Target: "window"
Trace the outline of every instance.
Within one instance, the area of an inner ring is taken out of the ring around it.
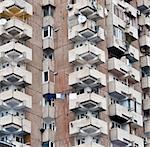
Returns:
[[[43,29],[43,38],[50,37],[54,36],[53,35],[53,27],[51,26],[45,26]]]
[[[44,59],[48,59],[53,60],[53,55],[54,57],[53,53],[49,54],[43,54]]]
[[[47,5],[43,7],[43,14],[44,18],[46,16],[52,16],[53,18],[54,14],[54,10],[55,8],[51,5]]]
[[[114,128],[121,128],[121,124],[118,123],[113,121],[112,124],[111,129]]]
[[[49,80],[49,71],[45,71],[44,73],[43,71],[43,82],[48,82]]]
[[[125,37],[124,34],[123,29],[119,28],[115,26],[114,25],[113,30],[114,36],[118,39],[122,41],[123,41]]]
[[[87,113],[88,112],[81,112],[77,114],[77,119],[81,119],[86,117]]]
[[[77,138],[77,145],[84,144],[85,142],[85,138]]]
[[[114,5],[114,13],[115,15],[123,20],[125,20],[125,18],[124,9],[122,7]]]
[[[44,142],[42,145],[42,147],[54,147],[54,143],[50,141],[46,141],[48,142]]]

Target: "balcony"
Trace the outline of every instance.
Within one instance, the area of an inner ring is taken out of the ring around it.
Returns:
[[[143,11],[149,8],[150,4],[150,1],[148,0],[137,0],[137,6],[140,11]]]
[[[126,97],[129,93],[129,87],[123,83],[119,81],[113,80],[115,81],[110,81],[109,84],[109,94],[114,97],[120,98],[121,99]]]
[[[141,67],[144,69],[149,69],[150,65],[150,56],[146,55],[148,56],[142,56],[141,59]]]
[[[104,18],[104,12],[103,7],[99,4],[98,4],[97,0],[95,3],[90,0],[86,0],[82,2],[82,5],[80,0],[77,0],[75,4],[73,6],[70,4],[69,3],[68,8],[71,7],[73,8],[67,10],[69,10],[69,16],[71,16],[78,13],[81,13],[87,17],[87,18],[95,20]]]
[[[25,46],[24,45],[17,42],[12,41],[8,43],[1,46],[0,47],[0,59],[7,61],[9,60],[8,58],[12,59],[18,62],[20,61],[29,62],[32,60],[32,50],[29,48]]]
[[[108,46],[108,50],[114,54],[116,55],[116,53],[118,57],[121,57],[123,55],[125,55],[123,54],[127,51],[127,47],[125,41],[117,39],[113,34],[112,34],[108,36],[108,41],[109,39]]]
[[[4,108],[8,109],[9,108],[18,109],[22,109],[26,108],[28,109],[32,108],[32,97],[24,93],[17,90],[16,91],[14,90],[7,90],[9,91],[5,91],[1,93],[0,94],[0,109],[4,109]]]
[[[45,121],[49,121],[54,119],[55,117],[55,112],[56,108],[51,106],[44,106],[43,109],[43,118]]]
[[[7,84],[8,82],[8,84],[12,83],[14,84],[15,82],[15,85],[27,84],[28,86],[28,84],[31,85],[32,83],[32,73],[22,68],[21,68],[14,66],[15,67],[11,66],[0,70],[0,82],[3,84]]]
[[[50,71],[54,71],[54,60],[50,59],[44,59],[43,62],[43,71],[50,70]]]
[[[8,31],[6,32],[16,38],[18,38],[22,40],[27,40],[31,38],[32,38],[32,27],[20,20],[15,18],[10,18],[12,19],[8,20],[5,26],[5,30]]]
[[[29,133],[30,135],[31,131],[31,122],[29,120],[22,118],[18,116],[8,115],[5,116],[0,118],[0,127],[1,125],[0,131],[4,133],[10,133],[8,132],[13,133],[20,133],[18,134],[23,133]]]
[[[5,0],[1,2],[0,3],[0,13],[2,14],[0,14],[2,17],[6,17],[9,18],[13,16],[24,18],[24,19],[32,15],[33,13],[33,9],[31,4],[30,4],[25,0]]]
[[[133,144],[135,143],[138,144],[139,147],[144,147],[144,140],[142,138],[132,134],[129,134],[129,132],[119,128],[113,128],[110,133],[110,137],[112,142],[121,146],[125,146],[129,145],[134,146]]]
[[[127,24],[125,29],[126,39],[132,41],[134,41],[138,39],[138,31],[137,26],[132,26],[130,23],[129,25]]]
[[[43,140],[41,141],[46,142],[50,140],[53,141],[51,142],[55,141],[55,136],[56,132],[49,129],[45,129],[43,133],[43,138],[42,136]]]
[[[84,144],[72,146],[75,147],[103,147],[105,146],[95,143],[84,143]]]
[[[144,26],[150,27],[150,17],[149,16],[145,17],[147,16],[141,14],[141,16],[139,18],[139,25]]]
[[[125,123],[126,121],[126,123],[130,122],[133,128],[134,127],[141,127],[143,126],[143,122],[142,115],[139,114],[133,111],[129,111],[128,108],[125,107],[121,105],[117,104],[112,104],[111,106],[110,104],[109,110],[109,114],[111,118],[115,121],[121,123]]]
[[[143,132],[147,135],[145,136],[150,136],[150,120],[148,119],[149,120],[145,120],[144,123],[144,131],[146,132]]]
[[[129,3],[125,2],[125,8],[126,8],[125,12],[128,16],[133,17],[135,17],[136,19],[137,15],[137,11],[139,11]]]
[[[108,60],[108,70],[111,71],[114,75],[124,78],[122,79],[127,79],[125,78],[129,79],[129,82],[133,83],[140,82],[140,72],[136,69],[127,65],[126,63],[116,58],[112,58]]]
[[[105,39],[105,33],[104,29],[99,26],[96,32],[94,33],[96,34],[87,39],[89,40],[89,41],[97,43],[101,41],[104,41]]]
[[[69,29],[68,31],[69,35],[68,33],[68,38],[72,40],[72,41],[76,41],[79,40],[77,41],[85,40],[90,37],[94,35],[96,32],[96,23],[94,21],[90,20],[86,20],[86,22],[78,24]]]
[[[131,87],[130,87],[126,84],[120,81],[114,80],[115,81],[110,81],[109,84],[109,93],[110,95],[119,99],[122,99],[128,96],[129,97],[135,99],[137,99],[135,100],[139,103],[141,103],[141,99],[142,97],[141,93],[137,91]]]
[[[80,110],[82,111],[87,110],[94,111],[98,110],[105,111],[107,108],[106,102],[106,98],[103,97],[95,93],[82,93],[84,94],[76,95],[76,99],[72,99],[71,94],[69,97],[69,109],[72,110]]]
[[[94,64],[98,62],[103,63],[105,62],[105,52],[99,48],[93,45],[88,42],[86,43],[82,46],[76,47],[72,50],[69,51],[69,62],[71,63],[78,62],[82,64],[88,63],[90,64]]]
[[[142,35],[144,36],[141,36],[139,40],[140,42],[140,47],[143,48],[150,48],[150,36],[146,35]]]
[[[138,49],[131,45],[130,44],[126,52],[124,53],[128,56],[127,57],[130,61],[132,63],[139,61],[140,54]]]
[[[44,16],[43,19],[43,27],[48,26],[54,26],[54,17],[53,17],[49,15],[50,16]]]
[[[55,0],[43,0],[43,4],[42,2],[43,6],[50,5],[55,6]]]
[[[50,37],[46,37],[48,38],[44,38],[43,41],[43,50],[50,49],[52,49],[53,51],[54,47],[54,39]]]
[[[108,70],[112,72],[113,74],[118,76],[121,77],[125,75],[129,72],[129,68],[127,64],[124,62],[118,59],[113,57],[114,58],[109,59],[108,62]]]
[[[147,77],[142,77],[142,89],[149,90],[150,88],[150,76],[145,76]]]
[[[121,105],[117,104],[113,104],[109,106],[109,115],[111,118],[112,119],[120,123],[124,123],[128,121],[130,119],[131,119],[132,116],[131,115],[127,108]]]
[[[150,98],[149,97],[145,99],[143,99],[143,110],[150,110]]]
[[[43,95],[50,93],[54,93],[54,82],[49,81],[48,83],[43,83],[42,87],[42,91]]]
[[[98,86],[102,87],[105,87],[106,85],[106,75],[97,70],[88,68],[89,67],[84,67],[83,69],[79,71],[75,71],[75,72],[69,74],[69,85],[72,86],[80,86],[82,87],[89,86],[91,87],[100,85]]]
[[[90,117],[84,118],[70,122],[69,127],[70,135],[75,135],[77,134],[82,135],[82,133],[85,134],[83,133],[92,134],[100,134],[107,135],[108,133],[107,122],[104,121],[93,117],[91,115]]]
[[[25,41],[31,38],[32,36],[32,27],[20,20],[15,18],[11,18],[11,19],[7,21],[5,25],[1,25],[0,28],[0,38],[6,40],[6,39],[9,40],[13,39],[13,38]]]

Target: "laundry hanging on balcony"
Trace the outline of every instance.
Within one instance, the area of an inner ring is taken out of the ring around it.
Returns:
[[[64,94],[60,93],[48,93],[43,96],[49,101],[53,100],[54,99],[64,99]]]

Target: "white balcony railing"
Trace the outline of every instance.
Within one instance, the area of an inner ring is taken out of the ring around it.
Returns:
[[[13,130],[15,132],[19,132],[17,133],[22,132],[29,133],[30,135],[31,131],[31,122],[29,120],[22,118],[18,116],[8,115],[5,116],[0,118],[0,126],[1,126],[0,130],[2,131],[6,131],[6,133],[11,132],[12,134]]]
[[[106,86],[106,75],[97,70],[88,68],[89,67],[84,67],[83,69],[79,71],[75,71],[75,72],[69,74],[69,85],[71,86],[80,84],[78,85],[82,86],[88,85],[91,86],[100,85],[102,87]]]
[[[107,122],[104,121],[97,118],[91,117],[86,117],[88,118],[84,118],[70,122],[69,127],[70,135],[82,134],[82,131],[87,133],[88,134],[92,133],[93,135],[93,133],[107,135],[108,133]]]
[[[17,42],[12,41],[8,43],[1,46],[0,47],[0,58],[2,58],[6,60],[7,62],[8,58],[9,58],[13,60],[20,61],[30,62],[32,59],[32,49],[31,49],[24,45]],[[15,59],[14,58],[15,55]]]
[[[72,96],[70,93],[69,98],[69,109],[71,110],[80,109],[78,110],[87,109],[89,110],[90,108],[91,112],[93,110],[106,110],[107,108],[106,102],[106,98],[103,97],[95,93],[84,93],[79,95],[73,94]]]
[[[17,91],[11,90],[7,90],[9,91],[5,91],[1,93],[0,94],[0,107],[4,108],[3,107],[9,108],[11,107],[17,109],[30,108],[28,109],[32,108],[32,98],[31,96],[24,93],[16,90]]]
[[[16,83],[20,84],[24,83],[28,84],[32,84],[32,73],[22,68],[20,68],[15,66],[11,66],[0,70],[0,81],[6,81],[6,82],[8,81],[12,83]]]
[[[129,133],[128,131],[118,128],[113,128],[110,133],[110,137],[112,142],[118,143],[123,146],[127,145],[131,145],[132,142],[134,144],[135,143],[140,147],[144,147],[144,142],[143,138],[137,136]]]
[[[82,46],[76,47],[72,50],[69,51],[69,61],[70,63],[74,62],[85,63],[93,64],[98,62],[103,63],[105,62],[105,52],[99,48],[93,45],[88,42],[87,42]]]
[[[102,6],[96,1],[98,0],[94,1],[88,0],[82,1],[82,5],[81,6],[81,1],[79,0],[77,0],[75,4],[69,4],[68,7],[68,11],[69,9],[68,13],[69,17],[70,17],[78,13],[81,13],[87,17],[87,18],[95,20],[104,18],[104,10]]]
[[[110,104],[109,111],[109,115],[113,118],[111,119],[115,119],[115,121],[118,121],[122,123],[127,122],[133,123],[132,124],[132,126],[135,127],[141,127],[143,126],[143,122],[142,115],[137,113],[133,111],[129,111],[128,108],[125,107],[121,105],[117,104],[112,104],[111,106]]]

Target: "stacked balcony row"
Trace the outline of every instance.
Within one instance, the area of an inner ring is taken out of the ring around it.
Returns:
[[[105,33],[103,28],[98,24],[98,20],[104,19],[104,8],[96,1],[85,0],[81,5],[81,1],[77,0],[74,4],[70,2],[67,6],[68,12],[68,39],[74,43],[74,48],[69,51],[69,61],[74,67],[74,71],[69,74],[69,78],[68,83],[73,89],[78,89],[83,92],[78,95],[76,90],[75,93],[70,94],[69,99],[69,108],[75,115],[75,119],[69,123],[69,134],[75,138],[73,147],[102,147],[100,139],[103,136],[108,135],[108,130],[107,123],[99,117],[100,113],[107,110],[106,102],[106,98],[105,98],[97,93],[92,91],[92,89],[97,88],[101,88],[106,86],[106,75],[97,69],[99,64],[105,63],[106,59],[105,58],[105,52],[101,49],[95,45],[100,42],[105,40]]]
[[[1,41],[0,48],[0,82],[1,86],[0,97],[0,106],[1,110],[0,125],[1,126],[0,133],[1,131],[0,139],[7,142],[10,141],[17,147],[21,146],[30,147],[31,122],[31,121],[27,119],[25,115],[25,111],[32,108],[32,97],[26,93],[25,87],[32,84],[32,73],[26,69],[26,64],[32,60],[32,49],[26,46],[24,42],[32,38],[32,27],[24,22],[33,14],[32,5],[26,1],[22,0],[4,0],[0,2],[0,14],[1,20],[0,18],[1,23],[0,28],[0,37]],[[15,140],[15,135],[21,139],[19,140]]]

